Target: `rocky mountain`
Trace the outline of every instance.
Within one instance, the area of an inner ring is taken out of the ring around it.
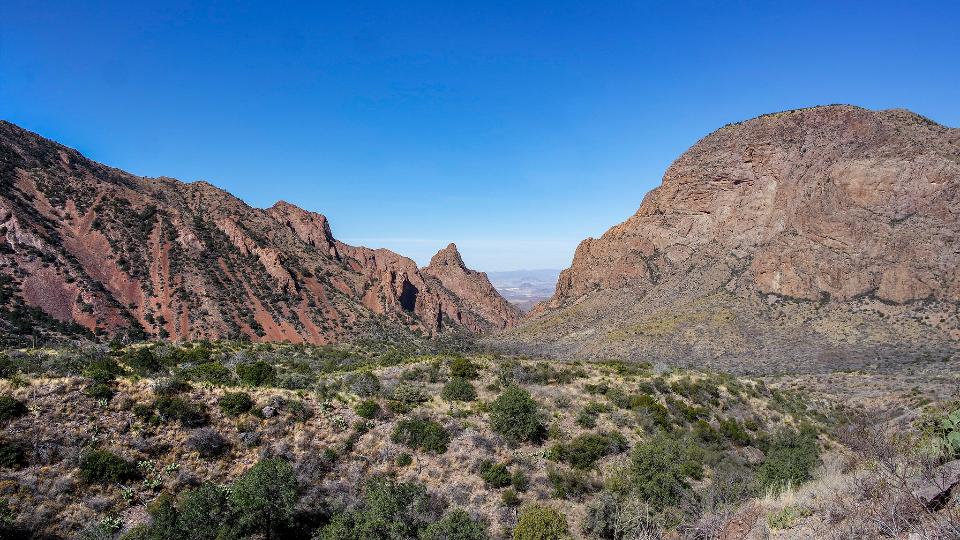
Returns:
[[[760,352],[774,370],[785,362],[827,363],[841,361],[871,365],[910,357],[948,355],[956,352],[960,330],[960,133],[905,110],[873,111],[851,106],[826,106],[766,115],[720,129],[698,142],[668,168],[659,187],[648,193],[636,214],[598,238],[582,241],[569,268],[561,273],[553,298],[539,306],[522,326],[495,341],[515,347],[527,347],[567,355],[634,357],[688,363],[755,363]]]
[[[184,183],[168,178],[143,178],[90,161],[77,152],[6,122],[0,122],[0,334],[11,342],[28,335],[89,334],[147,336],[181,339],[243,337],[259,340],[324,343],[362,337],[372,332],[434,335],[447,331],[483,334],[511,327],[521,314],[496,293],[484,274],[467,269],[453,244],[441,251],[427,268],[419,269],[414,261],[387,250],[350,246],[335,240],[326,217],[281,201],[269,209],[255,209],[224,191],[204,182]]]

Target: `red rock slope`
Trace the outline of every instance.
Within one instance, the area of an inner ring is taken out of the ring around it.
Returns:
[[[252,208],[225,192],[203,182],[187,184],[168,178],[142,178],[92,162],[74,151],[5,122],[0,122],[0,331],[6,338],[27,333],[73,333],[83,330],[110,335],[119,333],[184,339],[240,337],[263,340],[322,343],[360,337],[376,329],[433,334],[449,330],[483,334],[514,325],[520,315],[496,293],[484,276],[460,266],[437,278],[430,268],[418,269],[414,261],[386,250],[347,246],[334,239],[327,218],[281,201],[267,210]]]

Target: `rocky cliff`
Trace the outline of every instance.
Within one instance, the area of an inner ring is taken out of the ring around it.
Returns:
[[[483,274],[460,267],[436,277],[430,267],[420,270],[415,262],[392,252],[345,245],[334,238],[327,218],[282,201],[267,210],[252,208],[228,193],[203,182],[188,184],[167,178],[142,178],[90,161],[77,152],[5,122],[0,122],[0,332],[8,342],[34,333],[42,337],[77,333],[182,339],[241,337],[259,340],[324,343],[362,337],[374,331],[433,334],[448,331],[486,333],[512,326],[520,315],[496,293]],[[446,248],[444,257],[460,259],[455,248]]]
[[[598,238],[581,242],[570,267],[561,274],[554,297],[538,308],[530,320],[503,340],[511,344],[550,348],[560,354],[662,358],[694,362],[751,355],[761,351],[776,359],[804,356],[882,358],[887,350],[909,349],[915,354],[949,354],[956,349],[960,295],[960,130],[947,128],[906,110],[873,111],[851,106],[828,106],[766,115],[720,129],[701,140],[668,167],[661,185],[646,196],[636,214]]]

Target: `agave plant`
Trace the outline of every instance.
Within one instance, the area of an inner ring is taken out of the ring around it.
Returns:
[[[941,422],[941,427],[943,431],[943,443],[948,454],[953,457],[960,457],[960,408],[945,416]]]

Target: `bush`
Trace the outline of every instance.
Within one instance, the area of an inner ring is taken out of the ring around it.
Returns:
[[[448,512],[438,521],[427,526],[420,535],[421,540],[486,540],[488,536],[485,525],[481,522],[473,519],[470,514],[461,509],[455,509]]]
[[[566,499],[577,499],[589,493],[596,491],[599,487],[589,478],[584,473],[574,470],[568,470],[550,467],[547,472],[547,478],[553,488],[553,496],[557,498]]]
[[[425,488],[419,484],[399,482],[394,479],[385,477],[374,477],[364,484],[362,501],[353,509],[335,514],[325,526],[314,536],[314,540],[348,540],[365,538],[378,539],[418,538],[420,531],[436,517],[432,502]]]
[[[445,385],[441,392],[441,397],[448,401],[473,401],[477,398],[477,393],[473,384],[466,379],[457,377],[452,379]]]
[[[391,435],[391,440],[395,443],[403,444],[411,448],[439,454],[445,453],[450,439],[449,435],[442,425],[432,420],[416,418],[400,420]]]
[[[605,456],[623,452],[627,447],[627,442],[622,434],[615,432],[610,434],[594,433],[580,435],[566,445],[559,444],[552,449],[555,457],[568,463],[572,466],[579,469],[586,469],[592,467],[596,461]]]
[[[228,392],[218,400],[218,404],[225,414],[232,416],[238,416],[249,411],[253,406],[253,401],[247,392]]]
[[[429,397],[423,388],[407,384],[399,384],[394,390],[392,394],[392,399],[408,405],[422,403],[428,401]]]
[[[22,402],[8,395],[2,395],[0,398],[0,424],[5,424],[15,418],[25,415],[28,411],[26,405]]]
[[[480,475],[488,485],[494,488],[502,488],[511,484],[512,478],[509,469],[505,464],[496,463],[486,460],[481,463],[480,470]]]
[[[256,387],[265,386],[269,386],[275,383],[276,377],[276,371],[274,367],[266,362],[262,361],[259,361],[248,364],[240,364],[236,366],[237,374],[243,384]]]
[[[742,425],[734,418],[724,418],[726,419],[721,419],[719,423],[720,433],[734,444],[738,446],[748,446],[751,442],[751,438]]]
[[[120,483],[136,477],[136,470],[133,464],[118,456],[108,451],[99,449],[88,452],[81,458],[80,467],[80,478],[87,484],[99,483],[103,484]]]
[[[106,400],[110,400],[115,395],[115,391],[110,385],[102,383],[95,383],[86,389],[85,393],[91,398],[99,400],[101,399]]]
[[[569,530],[565,517],[555,509],[539,505],[531,505],[522,509],[513,536],[514,540],[562,540],[569,537]]]
[[[511,385],[490,405],[490,421],[492,429],[501,435],[511,443],[526,442],[540,443],[545,438],[546,430],[537,405],[528,392],[517,386]]]
[[[520,505],[521,499],[517,492],[513,487],[509,489],[505,490],[501,493],[501,498],[503,505],[509,507],[514,508]]]
[[[206,412],[201,404],[197,404],[181,398],[173,396],[159,396],[155,401],[153,405],[153,409],[159,420],[164,422],[177,421],[182,425],[186,427],[199,427],[204,425],[208,422],[208,417]]]
[[[186,439],[186,443],[187,447],[197,451],[201,457],[208,458],[215,458],[220,456],[226,452],[230,447],[230,443],[214,429],[209,427],[204,427],[193,431]]]
[[[516,491],[523,492],[527,491],[529,487],[529,479],[523,471],[518,469],[513,474],[511,479],[511,483],[513,487]]]
[[[189,376],[194,380],[204,382],[218,386],[229,386],[235,384],[235,379],[231,370],[219,362],[210,362],[193,367],[188,372]]]
[[[161,370],[163,366],[161,362],[154,353],[151,348],[143,347],[128,352],[124,357],[125,363],[136,373],[140,375],[151,375]]]
[[[237,516],[238,526],[243,533],[263,534],[267,539],[276,537],[278,531],[292,523],[297,496],[297,483],[291,465],[283,459],[266,459],[258,463],[240,477],[233,485],[231,491],[231,500]]]
[[[361,397],[369,397],[376,396],[381,391],[382,387],[379,379],[374,373],[367,371],[364,371],[350,375],[348,379],[349,386],[352,392]]]
[[[763,488],[779,491],[789,486],[798,486],[810,480],[814,469],[819,462],[819,449],[816,432],[811,427],[804,427],[800,431],[788,430],[779,433],[771,442],[767,449],[765,461],[758,471],[758,481]]]
[[[28,463],[25,445],[17,442],[4,441],[0,441],[0,467],[5,468],[18,469],[27,465]]]
[[[654,509],[660,512],[667,507],[677,505],[690,488],[688,478],[701,479],[703,475],[702,456],[698,447],[685,441],[675,439],[663,434],[659,434],[652,439],[636,446],[631,455],[631,461],[628,469],[633,492]]]
[[[103,358],[91,362],[85,370],[85,374],[96,382],[105,384],[110,382],[123,373],[123,369],[117,362],[110,358]]]
[[[458,357],[450,360],[450,376],[453,378],[460,378],[470,380],[477,379],[479,372],[478,366],[471,361],[469,358]]]
[[[357,404],[354,410],[360,418],[372,419],[377,415],[380,409],[379,405],[376,401],[367,399]]]
[[[413,460],[412,456],[408,453],[404,452],[404,453],[399,454],[396,458],[395,462],[397,466],[401,467],[405,467],[411,465]]]

